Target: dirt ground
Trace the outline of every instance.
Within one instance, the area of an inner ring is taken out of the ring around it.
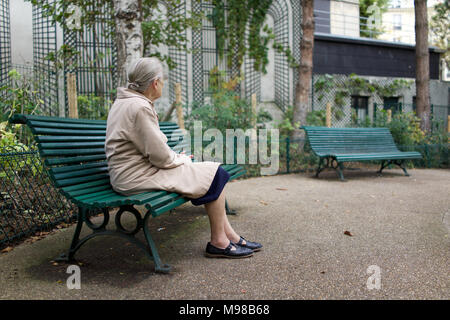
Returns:
[[[150,227],[155,241],[159,246],[162,260],[174,268],[169,275],[153,273],[153,264],[138,248],[116,237],[100,237],[89,241],[77,254],[81,275],[81,289],[68,289],[66,282],[69,276],[66,264],[54,263],[53,259],[68,248],[75,226],[54,232],[33,243],[22,243],[9,252],[0,254],[0,299],[308,299],[450,299],[450,285],[450,170],[428,169],[409,170],[411,177],[404,176],[400,170],[386,170],[381,177],[373,170],[365,169],[345,171],[347,182],[340,182],[334,172],[324,172],[318,180],[311,173],[282,175],[247,179],[231,182],[226,187],[227,197],[232,208],[237,210],[238,215],[228,217],[236,230],[246,238],[263,243],[265,249],[246,260],[206,259],[203,254],[209,235],[209,224],[203,208],[187,204],[150,221]]]

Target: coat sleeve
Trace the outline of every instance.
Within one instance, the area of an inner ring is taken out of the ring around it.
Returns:
[[[131,139],[137,148],[151,164],[159,168],[164,169],[174,168],[183,164],[191,162],[190,158],[184,155],[175,153],[167,144],[167,139],[164,139],[164,135],[159,128],[158,121],[152,111],[145,107],[137,111],[132,132]]]

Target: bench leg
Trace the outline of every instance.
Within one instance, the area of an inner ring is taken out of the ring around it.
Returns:
[[[406,169],[406,167],[404,165],[404,161],[396,161],[395,164],[399,166],[403,171],[405,175],[406,176],[410,176]]]
[[[151,215],[151,210],[149,210],[146,214],[143,221],[143,229],[145,238],[151,252],[152,259],[154,262],[155,266],[155,270],[156,272],[165,273],[169,273],[171,269],[171,266],[167,264],[163,264],[161,261],[158,251],[157,247],[151,236],[150,232],[148,228],[148,220]]]
[[[344,168],[342,163],[338,163],[338,164],[335,169],[336,169],[337,172],[341,181],[346,182],[346,181],[343,174],[343,170]]]
[[[381,167],[379,171],[376,172],[382,174],[382,170],[389,166],[389,165],[394,164],[400,167],[403,171],[405,175],[405,176],[409,176],[409,174],[406,169],[404,165],[404,161],[394,161],[391,160],[387,161],[382,161]]]
[[[104,221],[99,225],[95,225],[90,221],[88,216],[89,210],[85,208],[79,208],[79,215],[77,224],[70,248],[67,254],[63,254],[54,261],[69,262],[74,261],[74,255],[86,242],[95,237],[100,236],[118,236],[134,244],[145,252],[148,258],[154,261],[156,272],[168,273],[172,268],[168,265],[161,263],[157,248],[152,238],[148,229],[148,219],[151,215],[151,211],[147,212],[146,217],[142,219],[140,212],[131,205],[125,205],[120,208],[116,215],[115,220],[116,230],[107,230],[106,227],[109,221],[109,213],[107,209],[103,209],[104,215]],[[135,229],[130,231],[125,229],[120,222],[120,217],[125,212],[130,212],[136,217],[136,225]],[[80,234],[84,223],[94,232],[80,239]],[[142,229],[144,231],[145,243],[137,239],[134,235]]]
[[[75,233],[74,233],[70,247],[67,253],[63,253],[58,257],[54,260],[57,262],[70,262],[74,260],[74,256],[78,248],[77,249],[79,242],[80,238],[79,238],[82,228],[84,222],[85,208],[80,208],[79,206],[78,211],[77,224],[76,226]]]
[[[316,171],[315,177],[318,178],[320,173],[324,168],[322,168],[323,162],[324,159],[322,158],[320,158],[319,163],[319,165]]]
[[[225,199],[225,206],[226,214],[229,215],[236,215],[237,213],[237,212],[229,207],[227,199]]]

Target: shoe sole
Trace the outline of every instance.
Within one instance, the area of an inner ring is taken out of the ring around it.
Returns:
[[[212,258],[223,258],[240,259],[247,258],[253,256],[253,253],[247,255],[237,256],[224,255],[220,254],[215,254],[205,253],[205,257]]]

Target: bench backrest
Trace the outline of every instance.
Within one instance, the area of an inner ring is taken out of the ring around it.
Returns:
[[[330,152],[335,153],[363,153],[386,152],[397,152],[399,151],[388,128],[334,128],[310,126],[303,126],[311,146],[314,152],[321,154]]]
[[[28,125],[35,137],[40,155],[43,159],[51,178],[57,187],[61,188],[64,193],[70,197],[80,196],[111,189],[105,152],[104,148],[106,133],[106,120],[93,120],[50,117],[16,114],[9,121],[13,123],[20,123]],[[169,138],[168,144],[175,150],[182,147],[176,139],[183,137],[177,124],[169,122],[160,122],[160,128]]]

